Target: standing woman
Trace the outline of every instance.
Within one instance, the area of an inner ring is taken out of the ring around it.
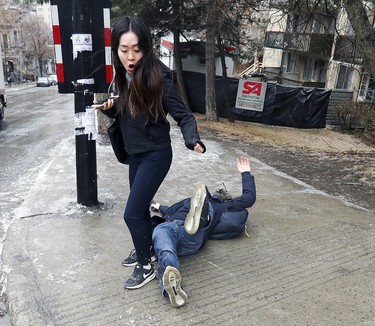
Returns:
[[[132,16],[123,16],[114,25],[111,33],[112,51],[114,59],[115,79],[119,95],[119,100],[115,102],[111,99],[103,105],[104,114],[112,118],[118,117],[125,145],[125,149],[129,155],[129,175],[130,191],[124,214],[124,220],[128,227],[136,250],[137,262],[133,273],[123,286],[128,289],[140,288],[155,277],[154,267],[150,264],[152,240],[152,228],[149,209],[150,203],[168,172],[172,161],[172,151],[170,133],[170,125],[167,119],[168,112],[178,124],[183,135],[186,147],[199,153],[205,153],[205,146],[200,140],[195,119],[193,115],[183,103],[178,95],[172,73],[154,54],[151,33],[141,18]]]

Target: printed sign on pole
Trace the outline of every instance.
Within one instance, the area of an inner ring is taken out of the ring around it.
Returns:
[[[238,108],[256,111],[262,112],[263,110],[266,90],[267,86],[267,82],[255,81],[250,80],[246,79],[240,79],[238,85],[237,95],[236,102],[236,108]]]

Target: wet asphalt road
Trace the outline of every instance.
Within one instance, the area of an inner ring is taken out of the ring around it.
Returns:
[[[59,94],[56,86],[48,87],[24,86],[15,85],[7,90],[8,104],[5,110],[5,118],[0,123],[0,198],[0,255],[2,255],[3,245],[7,230],[14,217],[14,210],[21,205],[30,188],[34,183],[39,169],[43,168],[43,162],[54,155],[54,149],[62,138],[70,137],[74,132],[74,100],[72,94]],[[0,279],[1,298],[4,298],[3,274]],[[1,259],[0,266],[4,267]]]

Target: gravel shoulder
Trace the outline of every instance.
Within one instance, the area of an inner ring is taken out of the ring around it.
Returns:
[[[246,152],[268,164],[329,194],[343,199],[367,209],[375,211],[375,147],[365,143],[356,136],[329,129],[298,129],[286,127],[272,126],[248,122],[236,121],[232,123],[226,119],[222,119],[218,122],[206,121],[204,115],[195,114],[200,131],[217,137],[226,142],[236,142],[236,146],[243,147]]]

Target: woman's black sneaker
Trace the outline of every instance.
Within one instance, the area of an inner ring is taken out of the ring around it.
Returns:
[[[134,250],[133,248],[130,252],[129,256],[122,261],[122,265],[126,267],[129,267],[137,265],[137,256],[135,248]],[[152,247],[151,252],[151,262],[153,262],[157,260],[157,256],[156,256],[154,251]]]
[[[133,248],[130,252],[129,256],[122,261],[122,265],[126,267],[128,267],[135,266],[137,263],[137,256],[135,248],[134,250]]]
[[[156,274],[152,264],[150,269],[148,269],[144,268],[141,264],[137,263],[133,273],[129,279],[125,282],[124,287],[124,288],[129,289],[137,289],[141,287],[149,282],[154,279],[156,275]]]

